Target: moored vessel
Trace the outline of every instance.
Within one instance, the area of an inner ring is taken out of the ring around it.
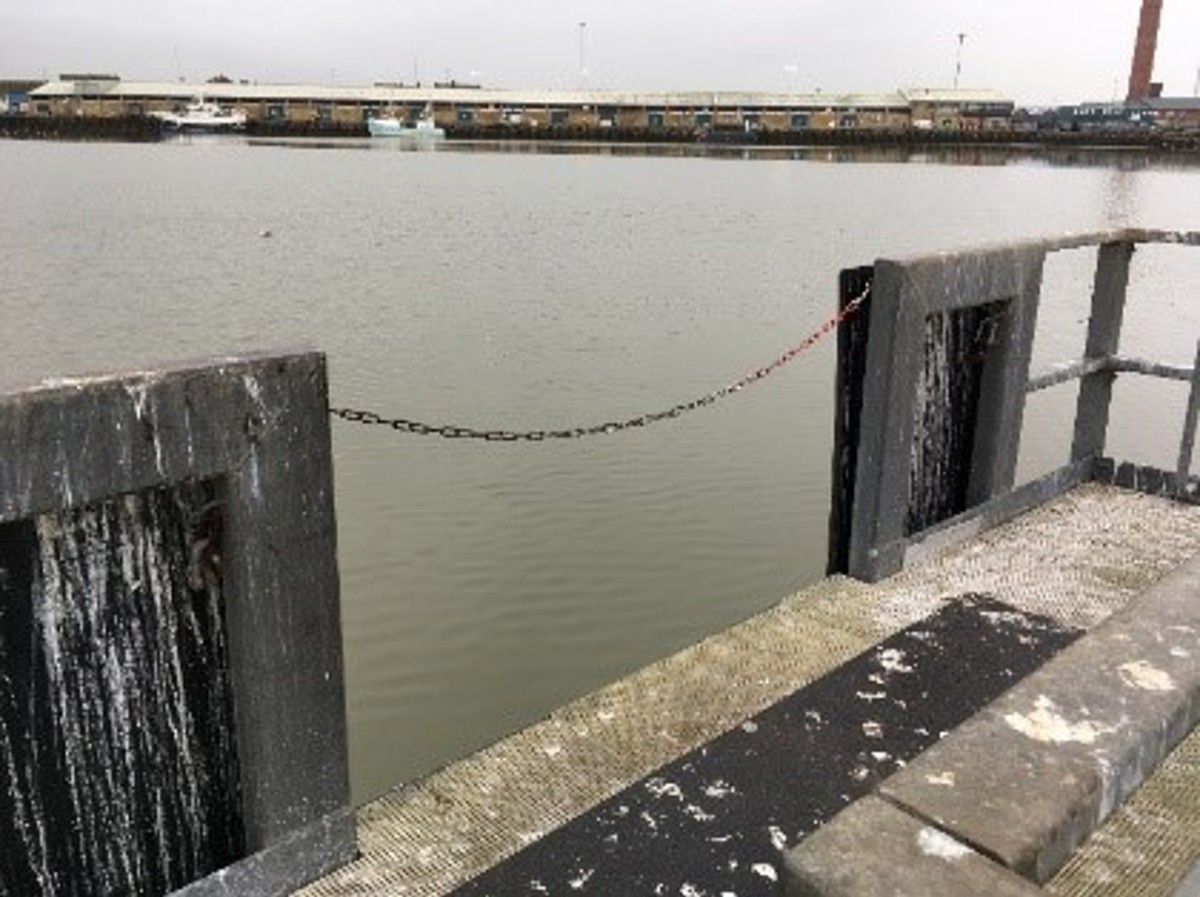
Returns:
[[[369,118],[367,122],[368,131],[372,137],[383,137],[400,138],[425,141],[437,141],[445,138],[445,131],[430,118],[424,117],[411,121],[407,121],[391,116]]]
[[[201,97],[186,106],[182,112],[156,112],[151,114],[160,120],[168,128],[181,131],[225,131],[240,130],[245,127],[247,117],[244,111],[230,108],[205,100]]]

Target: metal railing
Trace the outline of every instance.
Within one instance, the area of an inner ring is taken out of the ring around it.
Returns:
[[[830,570],[872,581],[891,574],[930,550],[1004,521],[1082,482],[1099,478],[1183,499],[1195,499],[1197,489],[1189,474],[1200,405],[1200,347],[1193,369],[1117,356],[1131,259],[1137,245],[1150,243],[1200,246],[1200,232],[1125,229],[1017,242],[995,247],[900,260],[881,259],[872,266],[842,272],[843,302],[868,278],[873,284],[869,301],[840,332],[833,508],[830,527]],[[1176,467],[1171,473],[1121,464],[1104,457],[1113,383],[1119,373],[1134,373],[1192,383]],[[1098,246],[1089,324],[1081,359],[1031,378],[1029,372],[1045,259],[1052,252]],[[1064,466],[1016,489],[1014,482],[1027,394],[1074,380],[1080,380],[1070,458]]]

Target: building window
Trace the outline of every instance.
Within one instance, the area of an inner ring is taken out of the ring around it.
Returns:
[[[550,124],[560,126],[568,124],[569,118],[567,110],[563,109],[552,109],[550,112]]]
[[[810,126],[810,116],[806,113],[792,113],[790,120],[790,126],[792,130],[807,130]]]
[[[650,129],[660,129],[664,127],[665,123],[665,112],[661,109],[652,109],[647,111],[647,124]]]
[[[267,107],[267,118],[271,121],[281,121],[286,117],[285,108],[282,104],[272,104]]]
[[[469,124],[474,122],[474,110],[469,108],[459,108],[457,111],[457,122],[464,124]]]

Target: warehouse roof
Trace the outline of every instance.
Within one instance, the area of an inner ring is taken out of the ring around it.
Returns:
[[[899,91],[909,102],[931,102],[939,104],[965,104],[969,103],[1004,104],[1012,105],[1013,101],[998,91],[985,89],[911,87]]]
[[[850,93],[794,93],[729,91],[641,92],[606,90],[538,90],[498,89],[459,85],[424,86],[389,84],[353,86],[240,83],[206,83],[133,81],[93,78],[77,80],[56,80],[33,91],[36,98],[87,97],[187,99],[200,95],[222,102],[286,101],[408,103],[425,102],[506,106],[584,106],[691,107],[888,109],[907,108],[913,99],[931,99],[936,102],[1011,102],[995,91],[923,89],[872,94]]]
[[[1160,97],[1147,99],[1143,102],[1146,107],[1159,111],[1200,111],[1200,97]]]

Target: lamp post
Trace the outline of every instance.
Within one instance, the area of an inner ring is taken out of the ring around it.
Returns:
[[[587,71],[585,61],[585,36],[587,23],[583,21],[578,23],[579,46],[579,70],[580,88],[586,87]]]
[[[961,32],[957,34],[958,42],[954,82],[954,88],[957,89],[959,85],[959,80],[961,72],[962,54],[963,46],[966,34]]]
[[[783,66],[783,70],[785,77],[785,82],[788,93],[795,91],[795,79],[798,72],[798,65],[794,63],[788,63]]]

